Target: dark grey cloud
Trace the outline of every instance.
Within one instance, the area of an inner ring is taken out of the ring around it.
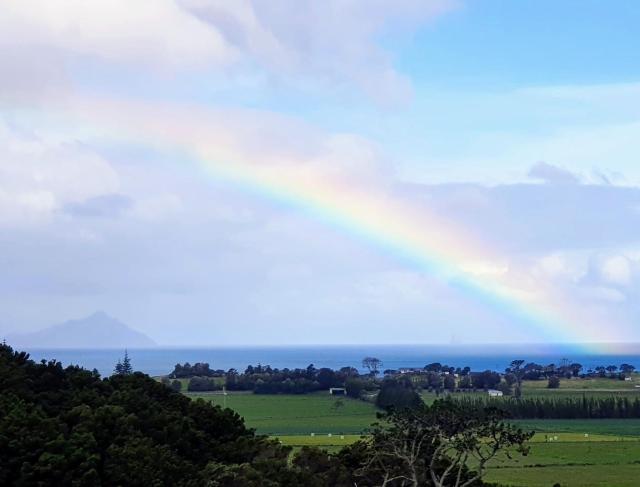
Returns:
[[[132,207],[133,203],[132,199],[126,195],[118,194],[109,194],[90,198],[81,202],[70,203],[64,206],[63,212],[69,215],[77,217],[91,217],[114,218],[119,216]]]
[[[549,184],[561,184],[565,185],[570,184],[579,184],[580,180],[577,175],[569,171],[554,165],[542,161],[535,164],[530,170],[528,174],[530,178],[541,180]]]

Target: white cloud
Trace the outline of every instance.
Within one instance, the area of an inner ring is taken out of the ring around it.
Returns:
[[[222,38],[216,29],[209,27],[181,8],[173,0],[137,0],[133,2],[122,0],[93,1],[73,0],[23,0],[16,2],[6,2],[0,12],[0,48],[5,49],[29,47],[35,51],[61,53],[66,57],[94,57],[108,62],[125,63],[137,66],[168,68],[179,68],[230,63],[233,59],[234,51]],[[32,63],[38,63],[39,59],[32,59]]]
[[[176,216],[183,208],[183,203],[180,197],[175,194],[168,193],[166,194],[161,194],[140,199],[135,205],[132,210],[132,215],[137,218],[144,220],[155,221],[161,221]]]
[[[119,185],[118,175],[107,162],[90,149],[74,141],[62,142],[47,139],[35,133],[29,134],[12,128],[0,120],[0,223],[22,224],[45,220],[52,216],[53,212],[62,209],[66,204],[83,201],[93,197],[117,192]]]
[[[585,275],[587,268],[587,264],[584,257],[579,254],[570,256],[565,253],[557,252],[539,257],[532,270],[532,275],[554,280],[558,279],[571,281],[575,282]]]
[[[600,273],[605,282],[615,285],[625,286],[631,283],[632,277],[632,269],[630,260],[624,256],[617,255],[604,258],[600,265]]]
[[[627,298],[626,295],[617,289],[603,286],[598,286],[594,287],[586,287],[581,292],[582,296],[588,300],[592,300],[603,301],[608,303],[619,304],[625,302]]]
[[[418,25],[454,7],[455,0],[346,1],[302,2],[287,0],[264,2],[245,0],[232,1],[202,0],[100,0],[88,2],[81,0],[24,0],[5,3],[0,13],[0,83],[4,98],[20,95],[30,100],[73,85],[73,71],[91,70],[92,62],[105,65],[125,66],[132,70],[168,73],[196,69],[214,76],[233,72],[239,77],[262,78],[268,83],[272,80],[281,80],[304,89],[318,85],[328,87],[354,86],[383,103],[406,99],[411,91],[411,82],[395,69],[388,53],[378,46],[378,35],[401,24],[403,30]],[[118,72],[117,77],[127,76],[125,72]]]
[[[530,178],[538,179],[550,184],[575,184],[579,183],[579,178],[571,172],[557,166],[542,161],[535,164],[530,170],[528,174]]]
[[[181,4],[222,32],[226,40],[253,61],[276,75],[301,76],[314,81],[355,84],[370,96],[383,102],[405,99],[411,92],[410,81],[396,71],[388,54],[378,46],[376,36],[396,24],[401,24],[405,30],[454,8],[457,2],[450,0],[400,0],[394,1],[328,0],[321,2],[302,2],[294,0],[278,0],[267,2],[246,0],[231,2],[215,0],[182,0]]]

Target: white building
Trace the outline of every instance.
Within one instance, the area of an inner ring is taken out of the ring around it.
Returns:
[[[493,389],[489,389],[487,392],[490,397],[501,397],[503,396],[503,392],[498,390]]]

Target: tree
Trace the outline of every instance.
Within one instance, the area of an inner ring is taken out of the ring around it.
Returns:
[[[621,364],[620,367],[621,372],[625,374],[626,375],[631,374],[634,372],[635,368],[635,366],[625,363],[623,364]]]
[[[618,367],[614,365],[610,365],[606,367],[607,372],[609,372],[611,378],[612,377],[613,377],[618,368]]]
[[[202,400],[194,400],[175,392],[143,373],[117,374],[105,379],[94,373],[75,366],[65,367],[53,360],[36,363],[26,353],[14,352],[9,346],[0,346],[0,484],[8,487],[37,485],[154,486],[170,485],[180,487],[203,486],[246,487],[311,485],[307,476],[288,466],[290,449],[264,437],[259,437],[245,427],[242,418],[231,410],[225,410]]]
[[[122,361],[121,370],[120,374],[123,375],[131,375],[133,372],[133,370],[130,359],[128,355],[128,351],[125,349],[124,357]]]
[[[442,370],[442,364],[438,362],[434,362],[436,363],[431,363],[426,365],[423,369],[429,372],[441,372]]]
[[[348,367],[344,367],[340,368],[338,372],[340,376],[345,377],[355,377],[359,376],[359,372],[358,371],[355,367],[347,366]]]
[[[554,375],[554,376],[549,377],[547,387],[550,389],[556,389],[560,387],[560,381],[559,377]]]
[[[456,387],[456,382],[455,378],[453,374],[446,374],[443,381],[444,383],[444,389],[451,391],[454,391]]]
[[[512,395],[512,385],[511,385],[506,381],[501,381],[496,387],[496,389],[500,391],[505,395],[507,396]]]
[[[505,415],[497,410],[487,409],[480,411],[463,410],[452,401],[439,400],[429,407],[423,404],[419,408],[391,411],[383,416],[384,422],[376,426],[372,432],[370,440],[353,445],[350,449],[365,459],[361,467],[355,471],[354,485],[399,485],[417,487],[423,485],[434,485],[438,487],[465,487],[478,484],[485,472],[487,463],[501,454],[508,455],[512,452],[528,453],[526,442],[533,436],[533,432],[525,432],[505,422]]]
[[[569,366],[573,377],[578,377],[583,367],[580,363],[573,363]]]
[[[435,391],[438,395],[442,390],[444,386],[443,377],[439,373],[433,372],[429,372],[427,379],[427,385],[429,389]]]
[[[383,366],[383,362],[379,359],[375,357],[365,357],[362,361],[362,367],[368,369],[371,375],[375,376],[379,373],[379,369]]]
[[[516,382],[515,380],[514,396],[519,399],[522,395],[522,380],[524,375],[524,371],[522,367],[525,362],[526,361],[519,359],[512,361],[507,371],[515,376]]]
[[[365,386],[364,382],[360,379],[356,377],[349,377],[345,382],[346,392],[348,396],[356,399],[360,398],[360,396]]]
[[[470,375],[463,375],[460,380],[458,386],[461,389],[470,389],[473,387],[472,380]]]
[[[411,381],[407,379],[393,379],[389,378],[384,380],[382,384],[376,400],[376,405],[381,408],[385,409],[390,408],[399,409],[414,408],[422,404],[422,400],[415,390]]]
[[[175,379],[171,382],[170,386],[172,390],[176,392],[180,392],[182,388],[182,382],[179,380]]]
[[[475,373],[471,375],[472,384],[475,389],[493,389],[499,384],[501,380],[501,376],[496,372],[490,370],[486,370],[480,373]]]
[[[113,373],[117,375],[121,375],[123,372],[123,366],[121,361],[120,358],[114,368],[114,372]]]

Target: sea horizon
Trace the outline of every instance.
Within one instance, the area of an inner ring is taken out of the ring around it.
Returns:
[[[359,345],[344,344],[338,345],[273,345],[163,346],[139,348],[127,348],[135,369],[153,376],[169,374],[176,363],[208,362],[212,369],[226,370],[233,368],[242,371],[249,365],[263,364],[276,368],[305,368],[312,363],[316,368],[327,367],[333,369],[350,366],[362,371],[361,361],[366,356],[374,356],[382,360],[384,369],[413,368],[436,362],[456,367],[469,367],[474,371],[491,369],[502,372],[512,360],[519,359],[544,365],[553,363],[558,364],[563,359],[583,365],[583,371],[601,365],[617,365],[629,363],[637,367],[640,363],[639,343],[585,351],[575,344],[540,344],[537,348],[532,344],[455,344]],[[125,348],[61,348],[21,347],[36,360],[56,360],[65,365],[78,365],[90,370],[96,368],[103,376],[112,374],[114,365],[123,356]]]

